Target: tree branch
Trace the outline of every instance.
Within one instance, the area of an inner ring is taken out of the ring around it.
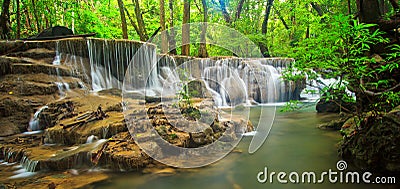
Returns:
[[[392,18],[391,20],[387,20],[381,19],[376,22],[376,23],[379,27],[382,30],[386,31],[400,28],[400,18],[396,18],[394,19]],[[397,14],[396,17],[398,17]]]
[[[134,28],[137,33],[140,37],[142,39],[144,39],[144,37],[142,36],[140,31],[138,27],[131,17],[130,13],[129,12],[126,8],[127,7],[124,7],[125,13],[126,11],[127,16],[130,21],[131,24]]]
[[[240,0],[237,7],[236,11],[235,20],[240,18],[240,15],[244,4],[245,0]]]
[[[314,10],[315,9],[320,17],[321,16],[323,15],[323,11],[319,4],[315,2],[312,2],[310,3]]]
[[[399,83],[393,87],[390,88],[385,90],[386,91],[379,92],[375,92],[367,90],[363,91],[366,92],[364,93],[370,96],[377,96],[383,94],[385,92],[386,92],[390,91],[395,90],[395,89],[400,87],[400,83]]]

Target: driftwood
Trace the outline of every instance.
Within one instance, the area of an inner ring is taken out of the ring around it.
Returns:
[[[87,112],[82,115],[79,116],[75,119],[76,121],[72,123],[64,125],[62,125],[64,130],[65,129],[70,128],[76,126],[81,126],[85,124],[93,121],[100,120],[107,118],[108,116],[102,109],[99,105],[97,111],[93,112]]]
[[[108,141],[104,144],[103,144],[102,148],[98,151],[97,152],[96,156],[93,158],[91,158],[92,163],[94,163],[94,165],[97,165],[99,160],[100,160],[101,157],[104,151],[108,145]]]

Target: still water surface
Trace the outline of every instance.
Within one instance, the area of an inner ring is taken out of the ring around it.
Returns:
[[[274,124],[269,136],[264,144],[258,151],[253,154],[247,152],[252,137],[244,137],[235,151],[242,151],[241,153],[233,152],[221,160],[211,165],[202,168],[177,170],[176,174],[168,175],[132,173],[120,173],[113,175],[109,180],[87,187],[91,188],[101,189],[132,188],[195,189],[226,189],[269,188],[291,188],[296,189],[323,188],[327,189],[348,188],[388,188],[388,186],[352,184],[330,184],[327,177],[323,184],[281,184],[277,182],[275,175],[273,183],[267,182],[262,184],[257,181],[257,174],[267,166],[269,173],[273,171],[277,172],[284,171],[288,173],[294,171],[300,173],[307,171],[313,171],[318,175],[325,171],[337,171],[336,164],[339,159],[337,155],[337,144],[340,140],[341,136],[337,131],[327,131],[316,128],[319,123],[326,122],[335,118],[335,115],[318,114],[312,109],[304,111],[300,112],[283,113],[277,112]],[[270,111],[274,109],[270,107],[251,107],[250,119],[254,125],[258,125],[258,116],[261,110],[266,111]]]

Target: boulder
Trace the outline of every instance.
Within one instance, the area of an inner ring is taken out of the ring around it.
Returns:
[[[73,31],[70,29],[66,27],[62,26],[53,26],[55,27],[51,27],[44,30],[40,33],[34,37],[32,38],[39,39],[51,37],[63,36],[68,35],[73,35]]]

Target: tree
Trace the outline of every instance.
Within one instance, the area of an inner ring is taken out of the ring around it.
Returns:
[[[176,44],[175,35],[176,37],[174,26],[174,2],[173,0],[169,0],[169,10],[170,18],[169,20],[170,32],[168,36],[169,40],[169,50],[171,54],[176,55],[177,53],[176,48]]]
[[[206,0],[202,0],[203,14],[203,22],[201,30],[200,38],[199,51],[198,56],[203,58],[208,57],[208,55],[206,45],[206,40],[207,22],[208,15],[207,12],[208,12]]]
[[[2,12],[0,16],[0,26],[1,32],[0,39],[9,39],[10,37],[10,32],[9,34],[10,28],[10,13],[9,15],[10,0],[4,0],[3,3],[2,8]]]
[[[32,5],[33,9],[33,13],[35,18],[37,31],[39,33],[41,31],[41,27],[39,18],[38,16],[37,7],[35,3],[35,0],[31,0]]]
[[[235,20],[239,19],[243,8],[243,3],[244,5],[245,0],[240,0],[237,7],[236,11]]]
[[[190,21],[190,0],[184,0],[184,7],[183,18],[182,25],[183,23],[182,30],[182,50],[181,54],[184,55],[189,56],[190,54],[190,25],[188,24]]]
[[[122,0],[118,0],[118,4],[121,18],[121,26],[123,35],[123,39],[128,39],[127,27],[125,15],[124,9],[124,5]]]
[[[231,24],[231,18],[227,10],[226,5],[226,0],[219,0],[220,8],[222,12],[224,18],[226,22],[226,23]]]
[[[266,3],[266,8],[264,18],[262,25],[262,34],[265,35],[267,34],[268,28],[268,23],[271,10],[271,9],[273,5],[273,0],[268,0],[267,5]],[[268,48],[266,44],[261,42],[260,44],[259,42],[260,49],[264,57],[269,57],[270,55],[268,51]]]
[[[21,20],[20,8],[20,4],[19,0],[16,0],[16,8],[17,6],[16,15],[17,27],[16,31],[17,29],[16,34],[16,38],[19,39],[20,37],[20,35],[21,31],[20,33],[21,26],[21,22],[20,24]]]
[[[134,4],[135,15],[137,20],[138,26],[138,28],[140,32],[141,40],[143,41],[147,41],[149,38],[147,34],[145,24],[143,18],[142,13],[140,9],[139,0],[132,0],[132,1]]]
[[[160,22],[161,32],[161,52],[163,53],[167,53],[168,51],[168,41],[167,37],[166,32],[162,32],[166,30],[165,23],[165,5],[164,0],[159,0],[160,18]]]

